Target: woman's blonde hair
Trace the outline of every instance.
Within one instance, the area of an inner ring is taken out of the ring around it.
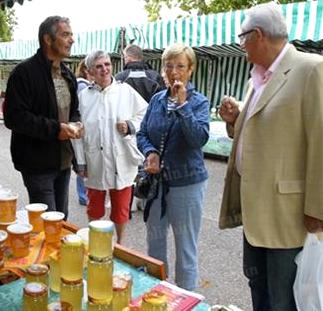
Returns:
[[[180,43],[176,43],[176,44],[170,46],[165,49],[162,55],[162,65],[165,66],[166,62],[171,59],[179,55],[184,54],[185,54],[187,58],[189,61],[189,66],[192,71],[194,71],[196,67],[196,56],[194,51],[192,48]]]
[[[84,59],[80,61],[77,67],[75,72],[75,76],[78,78],[82,78],[87,79],[87,68],[85,64],[85,60]]]

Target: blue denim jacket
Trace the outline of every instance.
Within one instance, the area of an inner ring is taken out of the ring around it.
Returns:
[[[209,102],[207,98],[201,94],[195,91],[192,85],[188,82],[187,87],[187,103],[177,110],[171,111],[167,111],[167,104],[168,90],[164,90],[154,95],[150,102],[145,116],[141,124],[140,130],[137,134],[137,141],[138,147],[142,153],[146,156],[152,151],[159,152],[162,135],[164,135],[170,129],[165,147],[163,159],[163,180],[170,186],[184,186],[200,182],[206,180],[208,176],[204,163],[201,147],[208,141],[209,135]]]

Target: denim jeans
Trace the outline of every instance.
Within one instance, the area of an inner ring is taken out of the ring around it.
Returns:
[[[88,200],[86,190],[84,183],[84,178],[78,175],[77,174],[76,185],[77,191],[79,203],[82,205],[87,205]]]
[[[293,284],[295,279],[297,266],[294,261],[296,255],[300,252],[302,248],[282,249],[272,249],[260,247],[255,247],[249,244],[245,236],[244,235],[243,262],[244,275],[249,279],[249,284],[251,291],[253,307],[253,311],[297,311],[293,294]]]
[[[170,187],[166,198],[167,206],[165,216],[161,219],[161,189],[157,199],[155,199],[150,209],[150,213],[146,224],[147,228],[147,232],[148,254],[153,257],[165,262],[167,269],[167,235],[169,226],[171,226],[174,234],[176,252],[175,275],[175,280],[178,286],[190,290],[196,289],[198,282],[198,262],[197,245],[201,224],[203,203],[206,186],[206,181],[195,184],[181,187]]]
[[[24,184],[27,189],[30,203],[43,203],[48,205],[48,211],[59,211],[65,213],[65,221],[68,216],[68,207],[69,185],[70,177],[71,173],[71,169],[67,169],[65,170],[55,171],[50,173],[40,174],[21,172]]]

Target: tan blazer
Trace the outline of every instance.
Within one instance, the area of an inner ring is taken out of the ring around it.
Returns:
[[[234,140],[231,155],[229,159],[221,208],[219,223],[220,228],[230,228],[243,224],[245,234],[250,244],[270,248],[293,248],[303,245],[306,232],[303,222],[304,213],[323,220],[323,57],[319,55],[299,52],[291,45],[263,92],[252,115],[245,123],[242,157],[242,177],[238,175],[234,167],[237,144],[237,139],[240,135],[243,122],[252,92],[252,85],[248,89],[243,110],[236,121],[234,131]]]

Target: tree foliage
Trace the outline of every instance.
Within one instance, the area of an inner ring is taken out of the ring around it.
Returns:
[[[145,10],[147,11],[149,20],[151,21],[155,21],[161,18],[160,13],[162,7],[167,7],[168,9],[177,8],[181,9],[183,12],[183,14],[177,17],[188,15],[195,11],[198,15],[213,13],[223,12],[233,10],[245,9],[257,4],[267,2],[270,0],[143,0],[145,3]],[[304,0],[280,0],[279,3],[283,4],[291,2],[299,2]]]
[[[9,41],[13,40],[13,34],[15,25],[17,24],[15,15],[15,11],[12,9],[7,9],[1,10],[0,8],[0,42]]]

